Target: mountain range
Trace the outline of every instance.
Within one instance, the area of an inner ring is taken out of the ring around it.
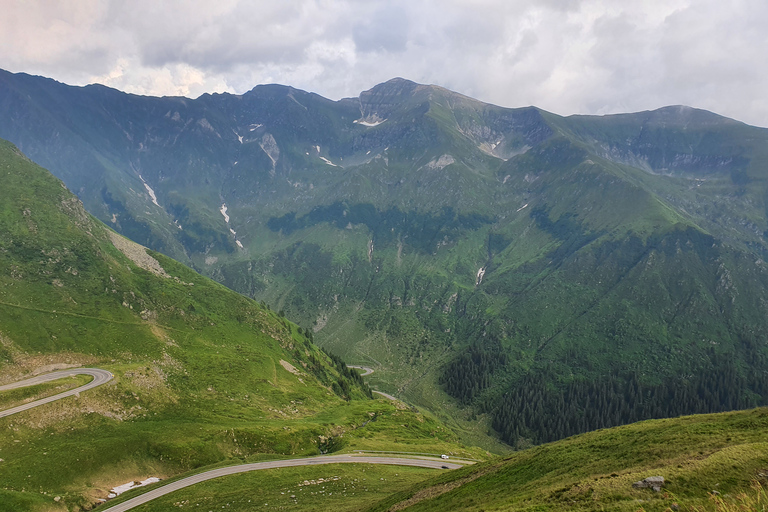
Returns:
[[[465,425],[487,425],[506,443],[521,446],[645,418],[740,408],[767,403],[768,269],[765,262],[768,245],[768,131],[690,107],[673,106],[647,112],[606,116],[559,116],[534,107],[504,109],[440,88],[396,78],[353,97],[335,101],[282,85],[261,85],[242,95],[208,94],[195,98],[134,96],[99,85],[73,87],[40,77],[2,72],[0,76],[0,134],[61,179],[93,215],[126,237],[179,260],[228,287],[284,313],[349,362],[374,366],[373,383]]]

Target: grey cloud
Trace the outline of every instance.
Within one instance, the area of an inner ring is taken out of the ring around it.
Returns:
[[[300,62],[307,46],[320,37],[332,26],[332,12],[324,15],[322,7],[312,2],[313,8],[306,8],[306,4],[298,2],[223,2],[220,8],[214,11],[191,2],[177,2],[163,3],[148,1],[126,3],[118,1],[113,4],[113,16],[136,35],[136,44],[142,63],[147,66],[158,67],[173,63],[183,63],[223,73],[233,66],[244,63],[281,62],[288,64]],[[202,1],[203,6],[211,4]]]
[[[352,31],[352,36],[358,50],[365,52],[376,52],[380,51],[395,52],[401,52],[405,50],[408,39],[409,25],[409,19],[405,10],[398,5],[394,5],[390,7],[380,7],[369,17],[362,22],[355,24]]]

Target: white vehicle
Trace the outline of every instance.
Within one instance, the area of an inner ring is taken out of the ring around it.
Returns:
[[[444,454],[442,454],[441,457],[441,459],[449,459],[449,456]]]

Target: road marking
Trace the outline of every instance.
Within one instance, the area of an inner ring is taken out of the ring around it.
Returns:
[[[83,392],[101,385],[111,380],[113,376],[110,372],[96,368],[74,368],[37,376],[32,378],[17,382],[0,386],[0,391],[21,388],[35,385],[75,375],[89,375],[95,378],[90,382],[77,388],[55,395],[38,400],[16,407],[0,411],[0,418],[8,416]]]
[[[170,483],[111,507],[100,509],[110,512],[124,512],[162,496],[201,482],[224,476],[259,470],[289,467],[343,463],[360,463],[411,466],[436,469],[457,469],[464,466],[442,460],[411,459],[390,457],[378,457],[347,455],[327,455],[316,457],[263,462],[233,466],[211,470]]]

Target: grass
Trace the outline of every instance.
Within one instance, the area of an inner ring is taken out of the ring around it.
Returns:
[[[667,510],[672,504],[702,510],[711,510],[710,492],[717,491],[727,505],[744,491],[753,502],[760,494],[750,497],[750,487],[756,478],[764,485],[768,456],[768,409],[648,421],[617,428],[592,432],[519,452],[507,457],[445,474],[393,496],[372,507],[371,511],[388,510],[394,505],[410,500],[408,510],[420,511],[439,510],[509,510],[636,511],[639,507],[648,512]],[[632,488],[633,482],[655,475],[665,476],[666,485],[662,493]]]
[[[105,496],[108,489],[125,481],[153,476],[168,477],[202,469],[214,464],[314,455],[324,451],[389,450],[453,454],[477,458],[484,454],[462,448],[451,431],[435,420],[386,400],[358,400],[336,403],[326,397],[313,396],[312,391],[286,393],[275,388],[273,395],[256,396],[256,387],[247,394],[248,386],[224,388],[227,382],[221,382],[199,394],[166,385],[142,364],[102,365],[115,374],[114,382],[69,399],[26,412],[23,416],[4,418],[3,425],[12,435],[0,439],[4,492],[22,501],[29,493],[61,496],[60,504],[77,509]],[[278,378],[277,384],[291,386],[287,376]]]
[[[711,494],[707,505],[689,507],[690,512],[703,512],[707,511],[724,512],[743,512],[747,511],[762,512],[768,509],[768,494],[765,487],[759,480],[754,480],[750,490],[738,493],[736,496],[729,496],[723,497],[718,494]]]

